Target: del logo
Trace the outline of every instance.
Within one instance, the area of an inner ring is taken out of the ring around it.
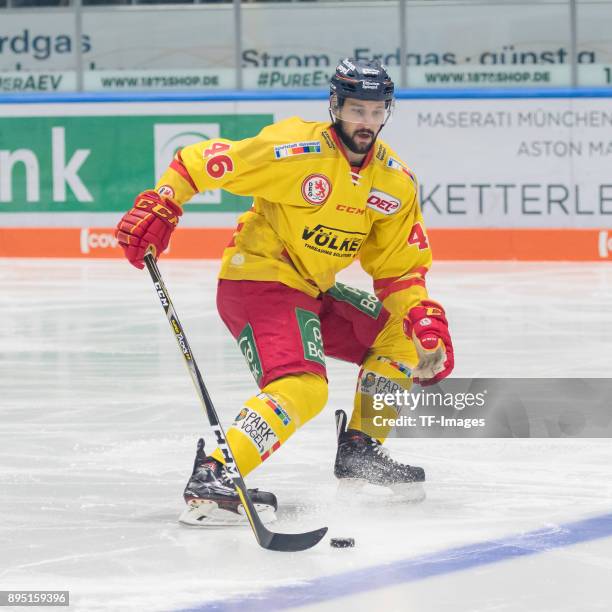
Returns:
[[[378,212],[388,215],[395,213],[400,208],[400,201],[396,198],[382,191],[374,190],[370,192],[367,202],[368,207]]]
[[[322,205],[328,198],[331,192],[331,184],[328,178],[321,174],[311,174],[303,181],[301,191],[304,199],[311,204],[316,205]]]
[[[220,136],[220,123],[155,123],[154,128],[155,162],[155,176],[160,177],[164,173],[177,151],[189,145]],[[189,202],[200,204],[221,204],[221,190],[209,190],[195,195]],[[160,194],[172,198],[170,193],[159,191]]]
[[[335,228],[318,224],[313,228],[305,227],[303,231],[302,237],[305,247],[322,253],[338,257],[354,257],[354,255],[359,249],[366,235],[365,233],[359,232],[351,232]]]

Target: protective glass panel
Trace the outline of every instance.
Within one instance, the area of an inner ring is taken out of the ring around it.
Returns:
[[[75,19],[73,10],[69,8],[38,8],[34,10],[18,7],[16,3],[11,3],[15,8],[2,9],[0,13],[1,32],[0,41],[0,94],[45,93],[71,92],[77,88]],[[88,45],[85,35],[81,39],[82,49]]]
[[[368,58],[377,57],[386,65],[392,79],[399,79],[399,44],[398,1],[368,2],[350,2],[288,3],[251,3],[242,5],[243,24],[242,49],[244,87],[248,89],[327,89],[336,65],[343,57]]]
[[[406,23],[408,54],[408,86],[420,88],[541,87],[568,86],[571,82],[569,2],[547,0],[486,2],[481,0],[464,1],[440,0],[429,0],[425,2],[407,2]]]
[[[582,86],[612,86],[612,0],[590,0],[577,2],[577,35],[578,41],[577,56],[578,84]]]
[[[232,5],[198,5],[194,6],[178,6],[92,7],[83,10],[83,29],[88,38],[88,47],[84,53],[84,89],[108,92],[119,91],[196,91],[234,88],[236,84],[234,54],[234,15]]]

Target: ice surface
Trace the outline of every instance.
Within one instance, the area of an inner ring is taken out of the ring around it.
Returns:
[[[352,503],[337,501],[332,468],[335,451],[333,409],[351,407],[356,367],[329,361],[330,397],[328,407],[246,481],[276,492],[281,505],[275,530],[308,530],[328,524],[331,536],[354,536],[355,549],[332,550],[326,542],[307,552],[291,554],[266,552],[257,546],[248,528],[201,530],[182,527],[176,521],[182,507],[181,493],[192,464],[196,438],[203,433],[211,446],[212,438],[149,278],[124,262],[0,260],[0,585],[0,589],[69,589],[74,610],[174,610],[220,602],[214,609],[233,609],[229,598],[241,597],[241,610],[280,608],[267,598],[271,588],[311,583],[315,590],[324,578],[337,575],[337,598],[320,593],[322,600],[304,610],[498,610],[611,610],[612,538],[600,539],[385,588],[374,570],[366,592],[355,595],[350,572],[453,548],[612,513],[612,453],[610,440],[541,439],[525,440],[389,440],[393,456],[426,467],[428,499],[420,505],[405,505],[370,493]],[[612,267],[599,264],[436,263],[427,279],[431,295],[446,306],[456,347],[456,376],[494,376],[609,377],[612,360]],[[241,356],[216,314],[214,292],[217,262],[160,262],[160,267],[218,411],[227,425],[255,387]],[[369,289],[367,278],[354,266],[340,280]]]

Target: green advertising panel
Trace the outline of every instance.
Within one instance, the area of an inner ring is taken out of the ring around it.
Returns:
[[[202,140],[218,137],[238,140],[252,136],[274,120],[271,114],[233,115],[23,117],[15,118],[0,118],[0,212],[120,212],[129,207],[137,193],[153,186],[178,149]],[[250,199],[215,190],[196,195],[187,207],[193,211],[234,212],[246,210],[250,205]]]

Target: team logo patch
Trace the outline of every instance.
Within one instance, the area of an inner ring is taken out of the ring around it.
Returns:
[[[304,154],[319,153],[321,152],[321,141],[309,141],[307,142],[302,142],[275,146],[274,149],[275,158],[279,159],[291,156]]]
[[[400,200],[384,192],[376,190],[372,190],[368,197],[367,206],[375,211],[386,215],[390,215],[396,212],[401,206]]]
[[[175,197],[175,193],[173,188],[171,186],[167,185],[162,185],[157,189],[157,193],[165,197],[172,199]]]
[[[311,174],[303,181],[301,189],[303,198],[312,205],[321,205],[325,203],[331,192],[331,184],[329,180],[325,175],[319,174]]]
[[[405,166],[400,162],[392,157],[389,157],[387,163],[387,167],[400,171],[407,175],[416,185],[416,178],[412,172]]]

